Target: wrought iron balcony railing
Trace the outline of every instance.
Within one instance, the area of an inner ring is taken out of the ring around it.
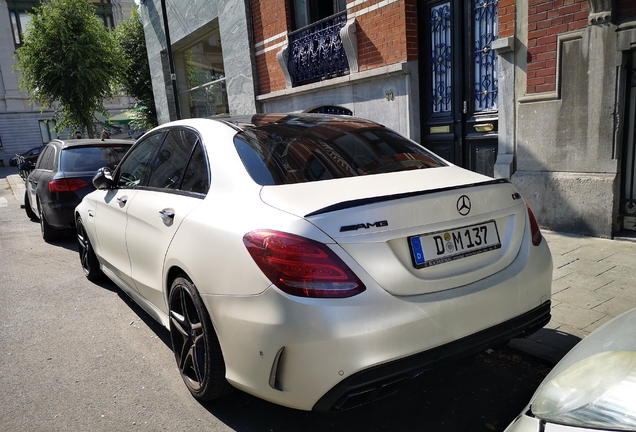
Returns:
[[[343,43],[341,39],[340,31],[347,22],[347,15],[345,11],[321,20],[293,32],[289,33],[289,54],[287,67],[294,86],[322,80],[344,75],[349,72],[349,64]]]

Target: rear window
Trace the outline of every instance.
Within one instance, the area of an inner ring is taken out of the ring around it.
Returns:
[[[113,171],[130,147],[128,146],[95,146],[93,147],[77,147],[67,148],[62,151],[60,158],[60,170],[64,172],[74,172],[95,171],[103,167],[108,167]]]
[[[307,125],[274,124],[240,131],[234,138],[235,146],[247,170],[255,182],[261,185],[280,185],[376,174],[444,166],[444,162],[426,149],[391,130],[380,126],[346,129],[325,125]]]

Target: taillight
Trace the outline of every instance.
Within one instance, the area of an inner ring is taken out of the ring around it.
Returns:
[[[48,187],[50,192],[70,192],[78,190],[85,187],[90,186],[87,182],[81,179],[57,179],[49,182]]]
[[[271,230],[257,230],[246,234],[243,239],[245,246],[256,263],[273,284],[286,293],[296,296],[318,298],[341,298],[350,297],[360,293],[366,289],[364,285],[340,258],[324,244],[298,236]]]
[[[534,214],[527,200],[526,199],[526,203],[530,224],[531,230],[532,242],[534,246],[538,246],[541,242],[542,236],[541,232]]]

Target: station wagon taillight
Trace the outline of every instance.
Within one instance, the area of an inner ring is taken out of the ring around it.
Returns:
[[[252,257],[258,266],[274,285],[286,293],[296,296],[318,298],[341,298],[350,297],[360,293],[366,289],[364,285],[342,260],[330,249],[325,245],[313,240],[290,234],[271,230],[257,230],[246,234],[243,239],[244,243]]]
[[[81,179],[57,179],[49,182],[48,184],[48,188],[50,192],[72,192],[83,188],[89,186],[87,182]]]

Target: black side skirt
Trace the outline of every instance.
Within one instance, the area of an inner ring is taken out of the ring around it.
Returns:
[[[313,411],[339,411],[365,404],[397,392],[405,382],[424,372],[477,353],[507,341],[512,338],[530,335],[546,325],[551,320],[550,310],[551,302],[547,301],[540,306],[522,315],[505,322],[466,337],[421,353],[366,369],[351,376],[342,381],[324,395],[313,407]]]

